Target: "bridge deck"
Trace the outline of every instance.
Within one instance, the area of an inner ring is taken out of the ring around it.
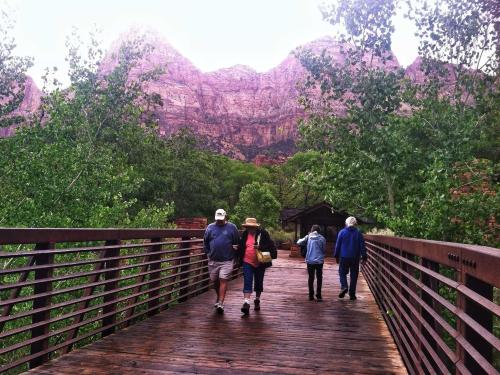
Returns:
[[[242,279],[232,282],[225,305],[226,313],[221,317],[213,311],[214,295],[212,291],[189,300],[157,315],[88,346],[72,352],[33,370],[37,374],[251,374],[261,373],[284,374],[323,374],[328,373],[343,374],[407,374],[406,370],[396,347],[362,274],[358,282],[358,301],[339,300],[337,296],[339,290],[337,267],[329,260],[325,266],[323,304],[307,300],[307,275],[304,263],[281,254],[278,260],[266,273],[261,312],[251,311],[250,317],[242,318],[240,311],[242,300]]]

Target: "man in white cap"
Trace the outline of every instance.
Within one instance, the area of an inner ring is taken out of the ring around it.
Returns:
[[[234,263],[235,251],[232,245],[237,245],[239,241],[239,233],[237,227],[232,223],[228,222],[226,212],[222,209],[217,209],[215,215],[215,222],[208,225],[204,235],[204,250],[209,260],[208,264],[210,280],[214,283],[214,288],[217,295],[217,300],[214,306],[219,314],[223,314],[224,310],[224,301],[227,289],[227,284],[234,267]]]
[[[360,259],[365,263],[367,256],[363,234],[355,227],[357,225],[357,221],[355,217],[350,216],[345,221],[346,227],[339,232],[336,242],[334,256],[339,266],[339,275],[341,287],[339,298],[344,298],[345,294],[349,291],[350,300],[356,300],[356,287],[359,270]],[[350,284],[347,283],[347,274],[350,273]]]

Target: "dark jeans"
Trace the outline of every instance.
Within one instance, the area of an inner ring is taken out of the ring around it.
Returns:
[[[360,258],[353,258],[341,257],[339,264],[339,274],[341,289],[349,289],[349,296],[355,296],[356,290],[356,286],[359,272],[359,268]],[[347,276],[350,272],[350,283],[348,287],[347,280]]]
[[[322,282],[323,274],[323,264],[311,264],[307,263],[308,277],[309,296],[314,296],[314,278],[316,272],[317,284],[317,290],[316,295],[317,297],[321,297]]]
[[[252,293],[252,284],[254,284],[253,290],[258,293],[263,291],[263,283],[265,271],[266,267],[255,267],[243,261],[243,268],[244,284],[243,293]]]

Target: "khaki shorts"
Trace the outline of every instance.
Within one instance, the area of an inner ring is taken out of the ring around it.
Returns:
[[[211,281],[215,281],[219,279],[229,279],[232,273],[234,266],[234,260],[226,261],[215,261],[209,260],[208,265],[209,275]]]

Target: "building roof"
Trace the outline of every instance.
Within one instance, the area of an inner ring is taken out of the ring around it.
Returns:
[[[332,205],[325,201],[315,204],[315,205],[300,209],[295,208],[286,208],[281,211],[280,217],[282,221],[295,221],[301,217],[305,215],[309,214],[321,208],[325,207],[332,211],[332,215],[336,215],[341,216],[346,218],[349,216],[355,216],[360,224],[373,224],[374,222],[372,219],[362,218],[358,216],[352,215],[342,209],[334,208]]]
[[[280,215],[280,220],[284,221],[288,221],[290,217],[294,216],[303,210],[305,210],[302,208],[285,208],[281,210]]]
[[[286,220],[288,221],[292,221],[296,220],[300,217],[311,213],[321,208],[325,207],[331,210],[332,214],[342,214],[342,216],[346,215],[347,218],[348,214],[344,212],[341,213],[340,210],[338,210],[334,208],[328,203],[324,201],[317,204],[299,210],[294,214],[289,216]]]

